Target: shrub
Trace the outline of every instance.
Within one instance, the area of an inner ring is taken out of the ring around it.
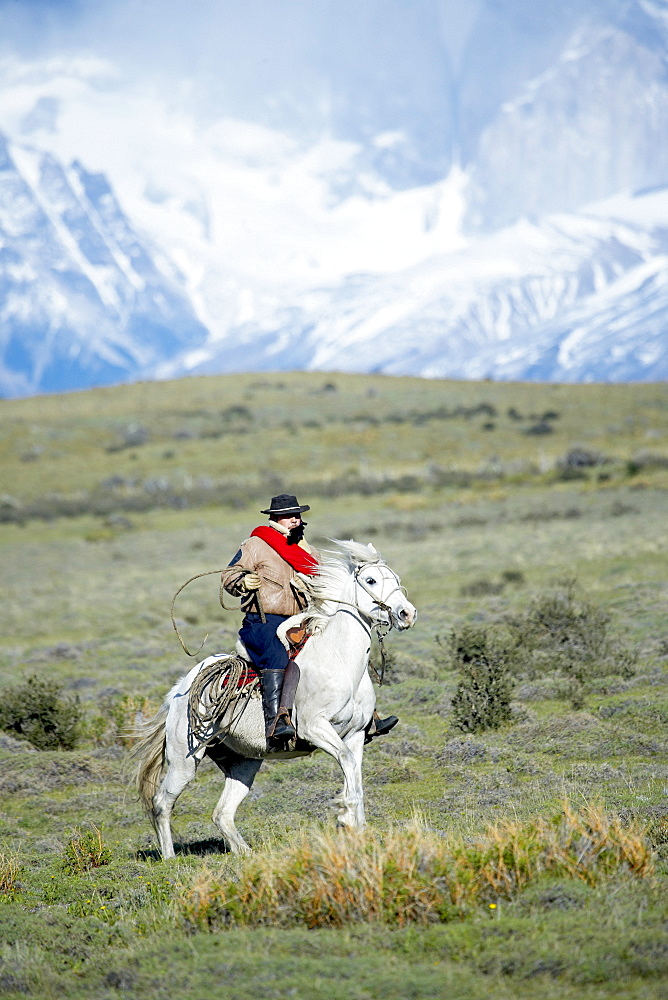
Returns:
[[[562,468],[590,468],[610,463],[610,459],[598,452],[577,446],[569,451],[563,458],[559,460],[558,466]]]
[[[81,731],[82,715],[78,699],[61,697],[62,686],[54,680],[43,678],[38,675],[28,675],[23,683],[3,690],[0,708],[0,729],[17,734],[41,750],[73,749],[77,744]]]
[[[550,434],[554,433],[554,429],[550,423],[543,420],[531,425],[523,431],[524,434],[537,436]]]
[[[654,469],[663,469],[668,468],[668,456],[661,454],[644,451],[635,454],[627,463],[627,472],[629,476],[635,475],[642,472]]]
[[[504,582],[495,583],[485,578],[480,578],[462,586],[460,589],[460,595],[467,597],[477,597],[498,595],[502,592],[505,586]]]
[[[529,679],[553,670],[582,683],[591,678],[617,674],[629,679],[635,673],[637,653],[620,642],[613,642],[609,633],[610,617],[593,603],[579,596],[575,581],[566,581],[563,587],[537,597],[523,616],[506,619],[513,633],[517,652],[513,665]]]
[[[90,717],[85,723],[85,736],[97,744],[105,746],[115,744],[125,747],[131,746],[136,741],[135,728],[156,713],[158,706],[142,695],[124,694],[103,699],[100,704],[101,713]]]
[[[78,874],[107,865],[112,861],[111,850],[104,844],[100,830],[91,823],[91,828],[85,831],[75,830],[65,848],[62,865],[67,874]]]
[[[647,833],[648,839],[653,847],[659,847],[664,845],[668,845],[668,813],[655,818],[650,822]]]
[[[461,678],[452,701],[455,726],[465,732],[476,732],[490,728],[497,728],[511,718],[510,702],[513,684],[509,666],[514,654],[512,649],[494,637],[484,627],[464,626],[459,631],[453,630],[450,645],[453,664],[460,674]]]
[[[137,726],[146,721],[153,716],[159,707],[143,695],[130,695],[126,694],[111,707],[111,714],[116,733],[116,741],[124,746],[131,746],[136,739],[134,732]]]
[[[143,426],[132,423],[121,429],[118,441],[109,445],[106,449],[108,453],[115,453],[127,449],[139,447],[148,443],[151,435],[149,429]]]
[[[579,467],[567,466],[557,468],[556,479],[563,482],[582,481],[586,481],[590,478],[585,470]]]
[[[504,583],[519,587],[525,584],[525,578],[523,573],[521,570],[509,569],[502,572],[501,576]]]

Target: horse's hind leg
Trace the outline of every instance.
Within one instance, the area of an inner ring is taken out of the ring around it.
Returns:
[[[216,747],[206,751],[226,776],[224,788],[212,816],[213,821],[220,831],[231,853],[248,853],[251,849],[239,832],[235,824],[235,816],[237,808],[246,797],[262,764],[262,760],[242,757],[222,747]]]
[[[152,809],[152,819],[159,840],[161,852],[164,859],[170,859],[175,856],[171,828],[171,817],[174,805],[179,796],[196,775],[197,763],[194,757],[184,757],[169,763],[167,772],[158,790],[153,798]]]

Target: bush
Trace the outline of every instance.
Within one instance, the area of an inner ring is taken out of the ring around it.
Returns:
[[[463,732],[476,732],[490,728],[497,728],[511,718],[510,702],[513,684],[509,666],[514,654],[513,650],[494,637],[483,627],[465,626],[458,631],[453,630],[450,646],[453,664],[460,674],[461,678],[452,702],[455,726]]]
[[[112,859],[111,851],[103,842],[100,830],[91,823],[91,828],[85,831],[75,830],[65,848],[63,859],[63,868],[69,874],[80,874],[86,871],[108,865]]]
[[[523,433],[527,435],[533,435],[537,436],[550,434],[554,433],[554,429],[550,423],[542,420],[525,429]]]
[[[103,698],[99,705],[100,713],[87,718],[84,727],[84,735],[98,745],[105,746],[115,745],[129,747],[136,741],[135,728],[154,715],[159,706],[143,695],[123,694]]]
[[[593,603],[579,596],[575,581],[566,581],[562,588],[544,594],[534,600],[525,615],[506,621],[514,635],[517,656],[513,659],[516,670],[531,679],[548,672],[558,672],[581,684],[588,679],[616,674],[628,679],[635,673],[637,652],[610,637],[610,617]]]
[[[61,698],[62,687],[54,680],[46,679],[36,675],[28,675],[24,683],[3,690],[0,708],[0,729],[17,734],[41,750],[74,749],[81,733],[82,714],[78,698]]]
[[[523,572],[521,570],[509,569],[502,572],[501,576],[504,583],[519,587],[524,585],[525,579]]]
[[[473,581],[460,587],[460,594],[465,597],[478,597],[498,595],[504,590],[505,584],[504,582],[495,583],[485,578],[481,578]]]
[[[140,425],[132,423],[120,431],[119,440],[115,443],[109,445],[106,449],[108,453],[115,453],[127,449],[140,447],[148,443],[151,435],[149,429]]]
[[[576,446],[569,451],[558,463],[558,467],[565,468],[575,468],[577,469],[594,467],[609,463],[610,459],[598,452]]]

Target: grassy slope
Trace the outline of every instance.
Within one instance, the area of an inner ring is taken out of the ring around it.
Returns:
[[[369,748],[365,764],[369,822],[404,821],[417,806],[434,829],[470,835],[495,818],[552,810],[564,795],[601,798],[610,808],[653,821],[668,811],[666,800],[666,492],[668,472],[642,453],[667,456],[668,398],[664,386],[543,386],[451,383],[349,376],[285,375],[191,380],[0,403],[0,465],[6,511],[24,510],[56,493],[80,500],[81,517],[0,524],[3,619],[0,680],[4,685],[31,671],[49,674],[79,694],[89,716],[107,712],[122,693],[158,700],[188,665],[167,618],[171,595],[188,576],[224,565],[272,492],[312,483],[310,537],[353,537],[374,543],[397,570],[421,613],[417,629],[390,642],[396,660],[379,707],[401,715],[401,728]],[[177,806],[176,836],[191,849],[172,866],[150,860],[153,840],[123,775],[123,750],[91,741],[73,753],[20,753],[12,743],[0,748],[3,850],[20,858],[22,894],[1,905],[0,994],[115,996],[125,993],[200,998],[213,981],[229,984],[229,996],[388,997],[660,996],[666,973],[664,882],[628,885],[622,880],[596,891],[559,883],[536,887],[496,914],[427,930],[241,931],[190,936],[168,921],[173,881],[196,873],[203,853],[216,864],[209,814],[221,787],[215,768],[207,766]],[[585,593],[611,613],[614,628],[642,648],[637,676],[590,684],[577,711],[551,689],[524,684],[514,724],[494,733],[466,738],[452,730],[448,704],[457,679],[439,660],[435,638],[463,620],[486,620],[509,610],[520,611],[555,579],[576,576]],[[313,822],[327,823],[339,779],[328,757],[265,766],[239,818],[245,834],[258,848]],[[218,610],[215,578],[192,584],[176,610],[191,647],[210,631],[204,652],[230,648],[239,619]],[[101,827],[115,857],[111,867],[82,877],[64,876],[59,859],[73,828],[92,821]],[[564,479],[555,466],[576,444],[613,460],[574,480]],[[507,570],[521,571],[525,582],[484,598],[462,597],[461,587],[483,579],[498,583]],[[93,516],[94,498],[116,489],[117,516]],[[156,479],[168,485],[136,514],[123,509],[127,497],[150,497]],[[525,434],[548,412],[559,412],[551,434]],[[192,500],[184,510],[160,505],[170,490]],[[226,506],[204,505],[222,483]],[[447,415],[485,403],[497,412]],[[99,489],[112,476],[123,482]],[[344,478],[346,494],[333,495]]]

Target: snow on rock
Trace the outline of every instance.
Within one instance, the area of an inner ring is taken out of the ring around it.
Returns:
[[[234,326],[226,336],[203,348],[180,369],[181,359],[161,370],[166,375],[185,370],[202,373],[297,368],[420,375],[430,377],[541,379],[570,381],[663,379],[668,373],[668,268],[668,229],[661,224],[644,228],[625,219],[602,216],[602,205],[594,205],[591,212],[548,217],[540,224],[524,221],[488,237],[471,240],[465,248],[431,258],[410,269],[388,275],[357,274],[334,286],[323,286],[258,319]],[[633,216],[634,201],[639,216],[667,217],[668,191],[612,202],[620,215]],[[651,199],[652,211],[643,203]]]
[[[197,319],[175,272],[167,277],[134,232],[103,175],[88,174],[78,163],[66,168],[52,155],[12,145],[0,134],[0,391],[8,396],[110,383],[150,373],[157,362],[187,346],[202,342],[207,332]]]
[[[418,14],[396,3],[397,21],[384,19],[377,57],[383,73],[367,72],[352,34],[331,55],[341,74],[335,115],[329,100],[305,102],[323,108],[321,119],[299,113],[304,81],[287,59],[279,115],[266,108],[253,122],[241,88],[226,106],[224,88],[197,112],[197,81],[177,78],[171,90],[92,51],[27,60],[13,54],[0,62],[0,192],[0,394],[17,395],[133,379],[258,369],[331,369],[458,377],[628,380],[666,378],[668,307],[665,278],[668,249],[668,7],[666,0],[579,0],[558,10],[526,0],[495,4],[425,1]],[[411,36],[411,65],[397,66],[386,52],[400,52],[408,24],[430,34]],[[362,22],[373,6],[359,0]],[[411,82],[412,105],[399,81]]]

